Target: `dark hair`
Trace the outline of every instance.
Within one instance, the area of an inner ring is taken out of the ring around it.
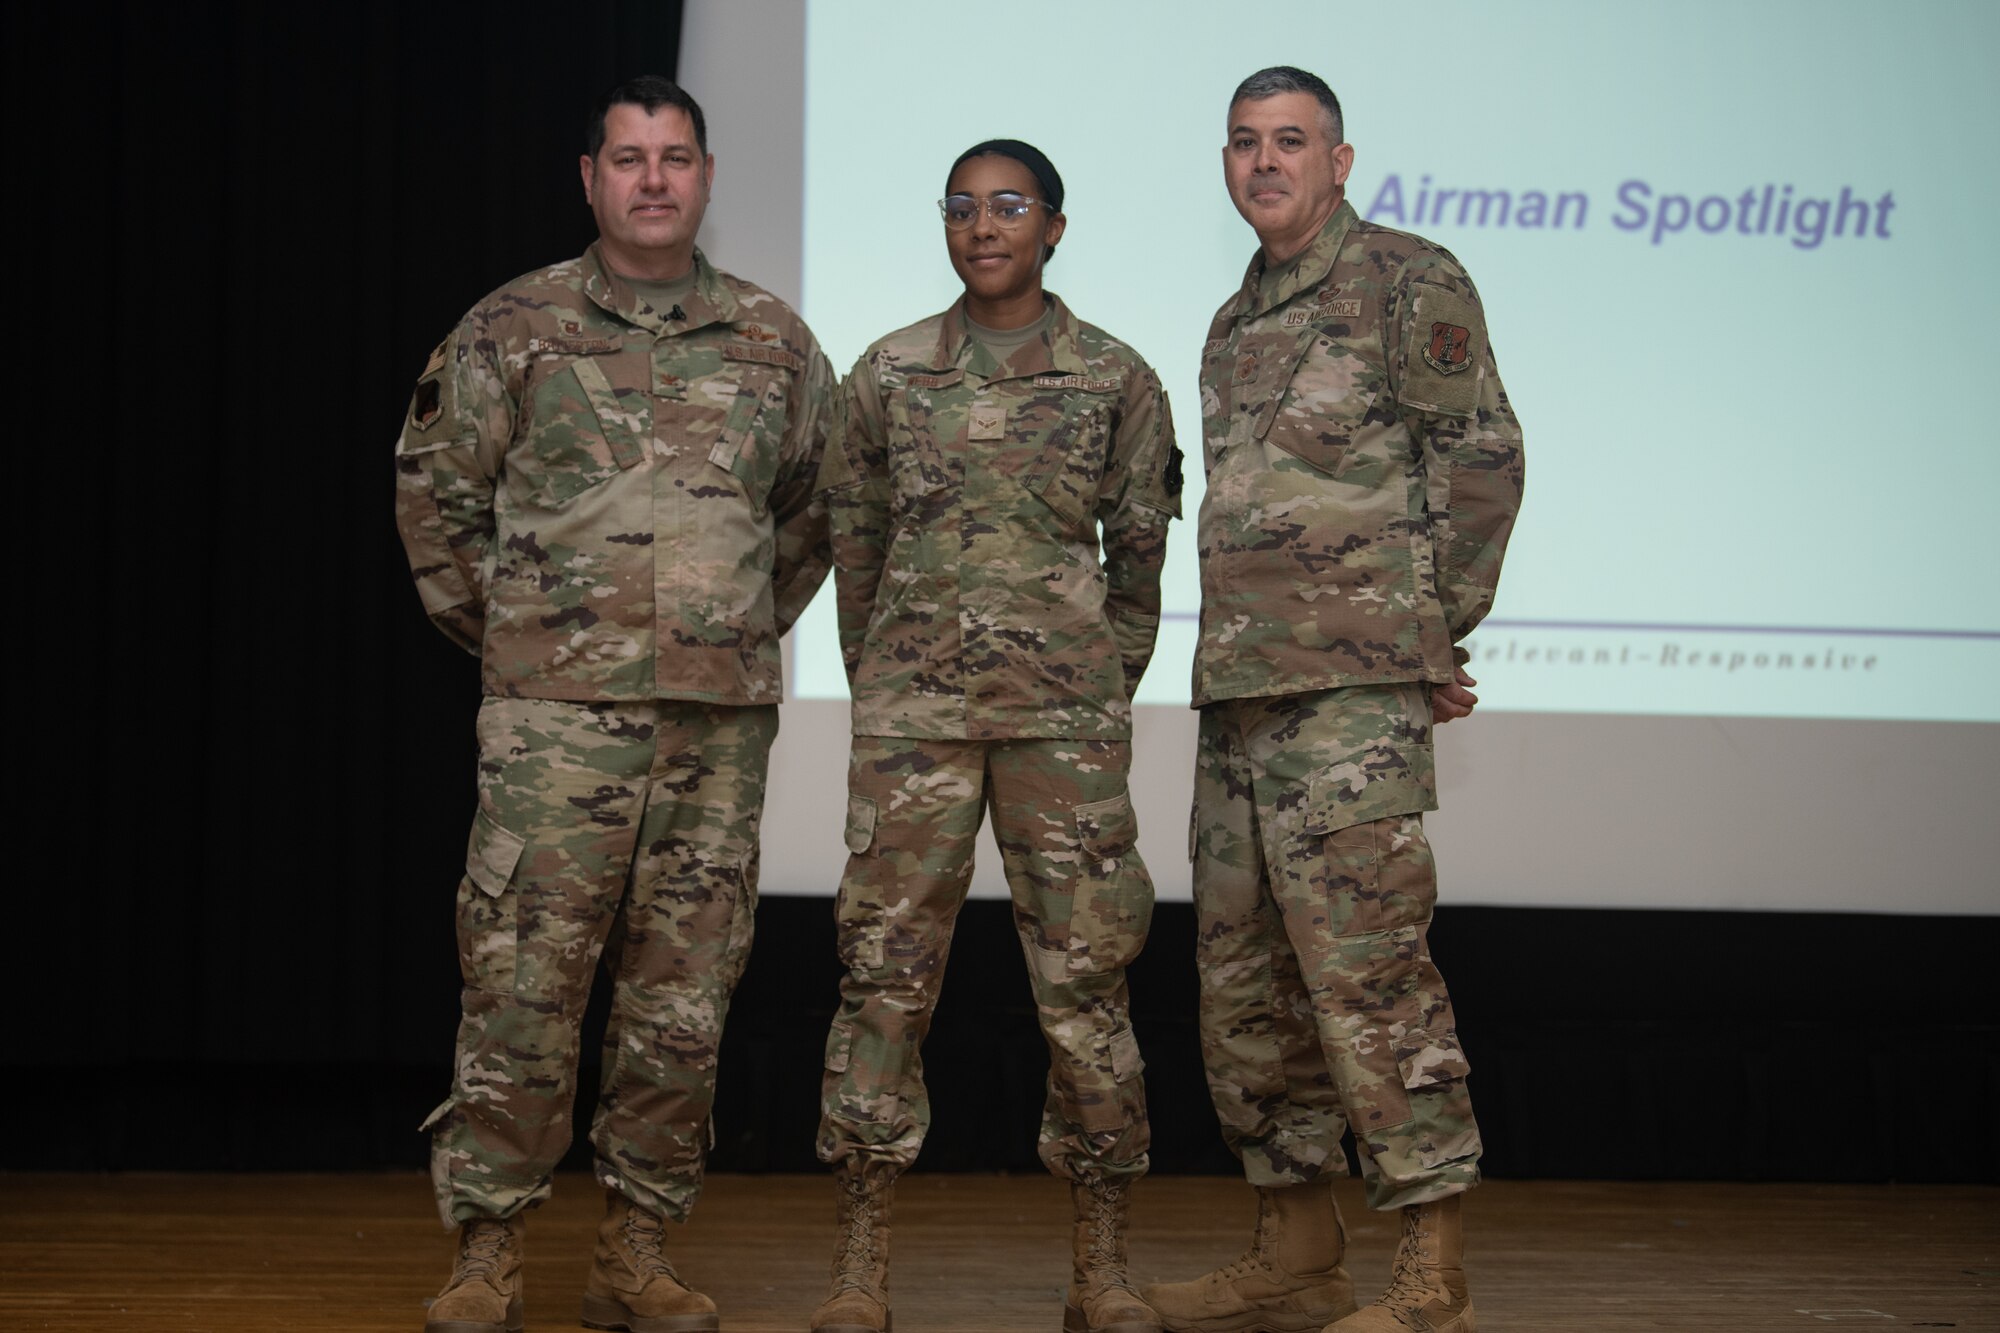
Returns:
[[[1233,94],[1229,105],[1231,109],[1245,100],[1262,100],[1279,94],[1299,92],[1311,94],[1318,102],[1334,145],[1343,142],[1344,128],[1342,112],[1338,98],[1325,82],[1309,72],[1290,66],[1275,66],[1258,71],[1241,82]]]
[[[949,192],[951,179],[960,165],[972,158],[989,155],[1003,156],[1018,162],[1027,168],[1035,180],[1051,217],[1061,211],[1064,195],[1064,187],[1060,176],[1053,164],[1039,149],[1023,141],[1012,139],[991,139],[977,144],[958,155],[948,171],[945,189]],[[1044,263],[1054,254],[1054,246],[1047,246],[1044,251]]]
[[[681,87],[669,79],[656,75],[641,75],[616,86],[600,98],[590,118],[586,134],[586,155],[595,158],[601,149],[605,138],[606,117],[613,106],[624,104],[640,105],[649,117],[663,106],[672,106],[686,113],[693,127],[698,149],[703,156],[707,155],[705,118],[699,104]]]

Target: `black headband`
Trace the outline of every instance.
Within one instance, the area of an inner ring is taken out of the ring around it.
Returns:
[[[1013,159],[1027,167],[1036,180],[1042,200],[1053,214],[1061,211],[1064,194],[1062,180],[1054,166],[1040,150],[1022,141],[1011,139],[993,139],[977,144],[959,155],[948,172],[946,187],[948,192],[950,179],[959,165],[972,158],[985,155],[999,155]]]

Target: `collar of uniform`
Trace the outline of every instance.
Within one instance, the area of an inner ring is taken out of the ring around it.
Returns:
[[[990,382],[1052,373],[1090,375],[1091,368],[1078,351],[1078,321],[1057,294],[1045,292],[1053,315],[1042,335],[1019,346],[1004,361],[994,362],[981,343],[971,336],[964,313],[963,295],[942,315],[939,341],[933,356],[933,366],[940,369],[958,365]]]
[[[583,290],[594,303],[624,321],[658,334],[684,333],[708,324],[733,322],[738,315],[737,304],[699,248],[694,251],[695,285],[682,304],[685,321],[665,321],[641,301],[631,285],[611,270],[604,261],[599,243],[594,242],[584,256],[585,280]]]
[[[1359,219],[1350,202],[1343,198],[1320,232],[1301,255],[1292,273],[1279,287],[1273,299],[1267,303],[1260,300],[1258,289],[1266,267],[1261,247],[1252,257],[1237,299],[1237,316],[1254,318],[1284,305],[1300,293],[1320,285],[1331,271],[1352,225]]]

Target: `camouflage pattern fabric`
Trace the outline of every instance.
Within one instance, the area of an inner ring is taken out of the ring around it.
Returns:
[[[954,925],[972,876],[974,845],[984,810],[990,809],[1014,903],[1014,915],[1052,1064],[1038,1150],[1051,1171],[1074,1180],[1090,1174],[1134,1179],[1146,1171],[1149,1137],[1139,1051],[1130,1025],[1125,966],[1139,953],[1150,923],[1154,890],[1136,847],[1136,825],[1126,786],[1131,746],[1125,741],[1024,739],[978,742],[856,737],[851,758],[847,866],[836,906],[840,955],[847,970],[827,1046],[818,1155],[844,1172],[891,1180],[914,1162],[931,1119],[920,1051],[941,986]]]
[[[1202,618],[1193,682],[1194,704],[1374,682],[1453,679],[1455,646],[1488,612],[1522,489],[1521,432],[1498,376],[1477,292],[1451,254],[1419,238],[1364,222],[1344,202],[1283,281],[1266,284],[1261,250],[1238,293],[1220,308],[1203,351],[1201,385],[1207,486],[1199,518]]]
[[[987,740],[1014,736],[1130,738],[1130,700],[1152,652],[1160,609],[1159,579],[1168,522],[1179,514],[1180,471],[1166,399],[1153,372],[1134,352],[1051,298],[1052,325],[1000,361],[966,330],[962,304],[876,342],[857,363],[843,389],[839,448],[828,448],[821,483],[830,506],[841,641],[852,690],[855,735]]]
[[[1450,1000],[1425,943],[1437,882],[1420,812],[1436,808],[1428,685],[1413,682],[1214,703],[1201,711],[1192,828],[1204,1064],[1225,1136],[1255,1185],[1285,1186],[1346,1174],[1340,1139],[1344,1121],[1354,1129],[1371,1206],[1386,1209],[1448,1195],[1477,1183],[1480,1146]]]
[[[479,800],[457,902],[463,1010],[451,1096],[430,1118],[435,1195],[446,1226],[480,1217],[506,1217],[543,1198],[570,1139],[579,1028],[601,951],[614,988],[600,1102],[592,1132],[598,1180],[655,1212],[681,1220],[699,1194],[720,1037],[728,1003],[750,947],[756,899],[758,832],[769,752],[778,724],[776,706],[734,707],[685,702],[583,703],[488,697],[478,714]]]
[[[595,245],[580,259],[525,276],[481,301],[433,353],[416,388],[397,448],[398,522],[426,611],[451,638],[482,657],[485,693],[572,700],[686,699],[729,704],[775,703],[782,695],[778,638],[804,608],[828,571],[824,511],[813,496],[835,384],[831,371],[805,324],[775,296],[712,267],[696,252],[694,291],[663,313],[608,269]]]

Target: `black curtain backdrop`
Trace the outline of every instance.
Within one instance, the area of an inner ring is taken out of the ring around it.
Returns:
[[[451,907],[473,801],[474,665],[425,623],[391,523],[391,442],[425,353],[475,299],[515,274],[580,252],[594,234],[574,166],[590,101],[621,77],[676,68],[679,4],[413,5],[359,0],[336,9],[235,4],[13,9],[6,25],[17,274],[14,479],[27,520],[13,544],[11,777],[20,784],[5,978],[12,1030],[0,1053],[16,1130],[0,1138],[0,1169],[280,1169],[418,1166],[426,1150],[415,1124],[445,1094],[458,1004]],[[2000,1008],[1990,976],[2000,936],[1993,919],[1445,908],[1433,944],[1454,990],[1495,1175],[1576,1177],[1962,1181],[2000,1180]],[[714,1168],[810,1170],[822,1043],[838,980],[828,899],[768,899],[724,1047]],[[927,1057],[937,1114],[925,1169],[1031,1169],[1046,1061],[1004,903],[967,909]],[[1194,1027],[1193,912],[1168,903],[1131,981],[1154,1114],[1156,1169],[1233,1171],[1206,1100]],[[580,1123],[587,1124],[602,1003],[587,1024]],[[1477,883],[1478,866],[1446,866],[1446,894]]]

